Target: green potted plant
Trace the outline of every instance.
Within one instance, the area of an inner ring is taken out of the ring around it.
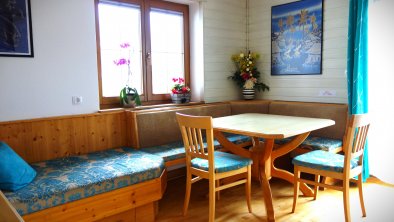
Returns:
[[[121,104],[125,107],[133,108],[142,104],[141,103],[140,97],[137,91],[137,89],[129,87],[127,84],[125,87],[121,89],[120,94],[120,96]]]
[[[127,54],[126,54],[128,58],[122,57],[118,59],[113,61],[116,66],[127,66],[127,81],[125,87],[122,88],[120,92],[120,101],[121,103],[124,107],[133,108],[142,104],[141,103],[140,97],[136,88],[130,87],[131,83],[131,78],[132,74],[130,66],[130,55],[131,53],[129,48],[131,44],[127,43],[122,43],[124,44],[120,44],[121,50],[126,49],[127,50]]]
[[[259,54],[255,53],[251,53],[250,51],[246,54],[243,53],[232,55],[231,59],[234,63],[236,67],[236,70],[233,75],[232,75],[227,78],[236,82],[237,86],[241,88],[245,99],[254,99],[255,89],[261,91],[269,90],[269,86],[265,84],[259,80],[260,73],[257,69],[256,65],[256,61],[259,57]]]

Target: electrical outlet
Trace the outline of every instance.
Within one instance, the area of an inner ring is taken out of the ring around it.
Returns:
[[[74,105],[78,105],[82,104],[83,99],[82,96],[72,96],[72,104]]]
[[[336,90],[332,90],[324,89],[325,90],[320,90],[319,92],[319,96],[326,97],[332,97],[336,96]]]

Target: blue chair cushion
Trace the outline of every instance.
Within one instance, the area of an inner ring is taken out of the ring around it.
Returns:
[[[3,190],[15,191],[20,189],[26,186],[34,179],[36,175],[36,171],[27,163],[4,142],[0,141],[0,189]]]
[[[344,155],[329,152],[320,150],[315,150],[317,151],[312,151],[295,157],[291,162],[295,165],[307,167],[314,169],[338,172],[342,173],[343,171],[344,159]],[[351,169],[352,169],[359,165],[357,159],[353,159],[352,161],[351,159],[350,165]]]
[[[226,172],[242,168],[252,164],[252,160],[248,158],[247,158],[224,152],[216,151],[214,152],[215,166],[215,172],[218,173]],[[208,160],[203,159],[199,158],[195,158],[191,160],[191,166],[202,170],[208,171],[209,167],[208,166]]]
[[[4,192],[5,195],[12,204],[17,210],[19,214],[23,215],[95,195],[160,177],[165,167],[163,159],[157,156],[149,154],[129,148],[119,148],[82,155],[46,161],[32,164],[32,166],[37,172],[37,177],[27,186],[14,192]]]
[[[310,150],[321,150],[330,152],[334,152],[338,147],[342,147],[342,140],[333,139],[329,138],[312,136],[310,136],[305,139],[305,141],[299,146]],[[282,145],[290,141],[293,137],[292,137],[287,138],[274,140],[276,144]]]
[[[179,141],[171,143],[152,147],[142,148],[139,150],[152,154],[157,155],[163,158],[165,162],[171,161],[173,160],[185,158],[185,150],[184,146],[183,141]],[[227,133],[225,134],[228,140],[234,143],[238,144],[249,141],[251,137],[235,134],[231,134]],[[214,140],[215,151],[216,150],[222,148],[218,141]],[[204,145],[206,145],[205,142]]]

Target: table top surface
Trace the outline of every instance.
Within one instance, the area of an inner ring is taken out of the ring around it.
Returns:
[[[285,138],[301,134],[322,128],[329,126],[334,125],[335,121],[328,119],[301,117],[255,113],[245,113],[236,115],[214,118],[213,121],[213,126],[214,130],[256,137],[278,139]]]

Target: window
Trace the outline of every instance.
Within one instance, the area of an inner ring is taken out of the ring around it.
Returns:
[[[100,102],[101,108],[113,107],[119,104],[119,92],[126,84],[137,89],[144,104],[152,104],[161,103],[170,100],[170,90],[173,84],[172,77],[182,77],[186,79],[187,84],[190,84],[189,77],[190,64],[189,47],[188,6],[180,4],[155,0],[118,0],[114,1],[102,0],[96,0],[96,13],[99,71]]]

